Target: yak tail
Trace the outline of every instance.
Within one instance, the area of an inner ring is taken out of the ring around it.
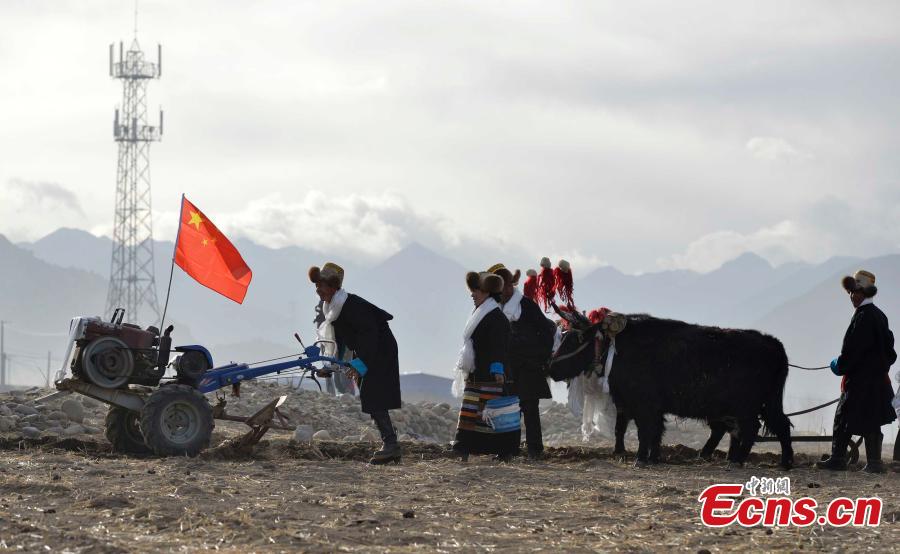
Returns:
[[[773,435],[781,437],[783,433],[789,434],[792,424],[785,414],[783,404],[783,398],[789,369],[787,356],[782,346],[779,350],[778,358],[775,364],[777,368],[773,376],[773,385],[763,405],[762,418],[764,425],[763,433],[769,436]]]

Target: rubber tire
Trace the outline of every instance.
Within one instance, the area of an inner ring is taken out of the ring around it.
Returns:
[[[195,385],[201,380],[206,371],[210,369],[209,363],[206,357],[202,352],[194,350],[190,350],[182,353],[178,358],[176,365],[176,372],[180,381],[184,384]]]
[[[209,446],[214,425],[212,408],[204,395],[195,389],[186,385],[175,384],[162,387],[153,392],[147,400],[141,413],[141,427],[146,444],[157,456],[195,456]],[[190,405],[195,409],[199,419],[194,422],[197,426],[194,436],[187,441],[178,443],[170,440],[164,432],[162,419],[167,408],[176,402]]]
[[[114,452],[130,454],[148,454],[152,451],[145,443],[140,428],[135,429],[135,425],[140,426],[140,414],[136,412],[117,406],[111,406],[105,419],[105,436],[112,445]]]

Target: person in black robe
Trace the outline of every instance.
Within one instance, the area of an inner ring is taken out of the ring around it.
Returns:
[[[510,377],[510,390],[518,396],[525,427],[527,454],[530,459],[542,458],[544,449],[539,407],[540,399],[550,399],[551,393],[545,371],[552,349],[556,327],[555,323],[546,317],[543,312],[534,301],[526,297],[516,288],[521,272],[517,270],[514,274],[502,264],[496,264],[488,270],[504,279],[504,286],[501,295],[501,309],[510,321],[510,336],[508,354],[508,373]]]
[[[895,420],[896,416],[891,404],[894,394],[888,374],[890,367],[898,359],[894,347],[894,337],[889,327],[887,316],[871,301],[877,293],[874,274],[861,270],[843,279],[842,285],[849,294],[855,311],[843,341],[841,355],[830,364],[834,374],[842,377],[842,392],[834,418],[832,454],[828,459],[817,464],[820,468],[834,470],[847,470],[846,450],[853,434],[864,437],[867,463],[863,470],[872,473],[880,473],[884,471],[881,459],[882,435],[880,427]]]
[[[509,462],[519,451],[520,430],[498,432],[483,417],[488,401],[508,396],[506,386],[508,365],[507,361],[510,330],[509,322],[498,305],[504,281],[499,276],[488,273],[469,272],[465,278],[475,307],[464,332],[464,344],[457,370],[464,381],[464,389],[457,430],[451,453],[465,461],[470,454],[494,454],[497,460]]]
[[[370,415],[379,430],[383,443],[382,448],[373,454],[371,463],[380,464],[400,460],[402,452],[388,410],[401,408],[401,396],[399,374],[398,347],[388,323],[394,316],[356,295],[347,293],[342,287],[344,273],[341,267],[328,262],[322,268],[310,267],[309,280],[316,285],[316,292],[323,301],[324,320],[319,328],[321,339],[336,341],[336,351],[352,350],[357,357],[349,362],[359,376],[360,399],[362,411]]]

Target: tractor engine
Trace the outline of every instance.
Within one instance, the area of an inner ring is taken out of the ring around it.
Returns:
[[[74,337],[74,350],[70,367],[75,377],[104,388],[122,388],[132,384],[157,386],[165,372],[171,348],[170,334],[174,327],[170,326],[162,336],[154,326],[143,329],[136,325],[122,322],[124,310],[118,309],[109,323],[98,318],[80,318],[79,331]]]

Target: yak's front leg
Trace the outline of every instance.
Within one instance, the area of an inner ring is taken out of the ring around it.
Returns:
[[[624,437],[626,433],[628,424],[631,418],[624,410],[618,410],[617,408],[615,427],[615,445],[613,453],[615,455],[624,455],[626,452],[624,442]]]
[[[699,458],[711,461],[713,454],[727,431],[727,427],[722,421],[716,420],[711,420],[708,422],[710,429],[710,436],[699,454]]]

